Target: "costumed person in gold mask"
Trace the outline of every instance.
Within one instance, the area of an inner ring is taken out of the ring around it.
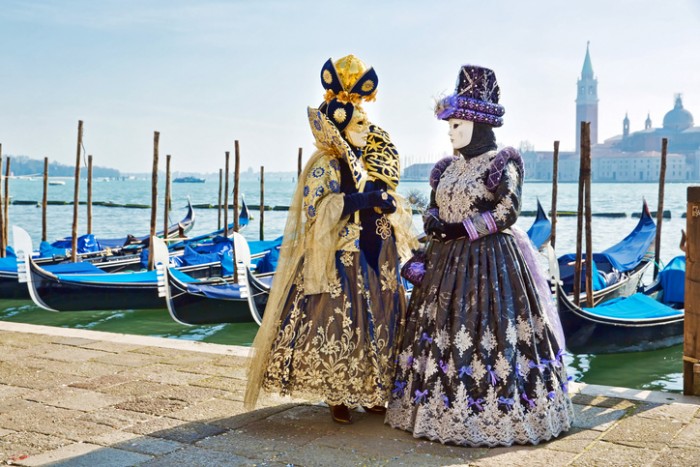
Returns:
[[[309,107],[308,116],[317,148],[303,170],[290,208],[278,265],[262,323],[255,340],[245,400],[247,407],[253,408],[261,390],[311,399],[321,399],[328,403],[334,420],[343,424],[352,422],[352,409],[361,406],[370,412],[384,413],[390,390],[396,357],[395,351],[403,326],[406,305],[405,294],[399,275],[399,255],[410,256],[411,210],[394,190],[399,180],[398,153],[385,132],[368,121],[360,103],[374,100],[378,80],[374,70],[351,54],[334,62],[329,59],[321,69],[321,82],[326,91],[324,103],[317,109]]]
[[[569,429],[572,421],[572,407],[567,391],[568,381],[563,360],[564,340],[562,328],[543,272],[539,266],[533,246],[524,232],[514,226],[520,211],[523,179],[523,163],[519,153],[511,147],[498,151],[492,128],[502,126],[504,109],[499,103],[500,91],[494,72],[488,68],[466,65],[460,69],[455,94],[439,101],[436,110],[437,117],[448,122],[452,145],[461,154],[440,160],[430,173],[431,205],[424,219],[424,228],[429,237],[424,276],[412,292],[406,326],[386,421],[393,427],[411,431],[415,437],[468,446],[489,446],[536,443],[548,440]]]

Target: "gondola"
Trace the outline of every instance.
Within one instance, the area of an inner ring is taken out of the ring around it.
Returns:
[[[164,296],[171,317],[177,322],[188,325],[254,322],[260,324],[266,303],[274,272],[255,275],[251,272],[250,250],[247,241],[237,232],[234,236],[237,268],[237,282],[232,276],[203,278],[198,280],[168,264],[167,251],[164,242],[156,239],[154,244],[156,261],[162,271],[162,287],[159,292]],[[273,245],[272,252],[277,251]],[[281,243],[281,238],[277,240]]]
[[[25,230],[15,226],[14,230],[20,274],[19,280],[25,282],[31,298],[37,305],[50,311],[74,311],[165,308],[165,302],[158,295],[158,278],[155,270],[108,273],[88,264],[75,263],[63,265],[66,268],[80,268],[79,272],[72,270],[63,270],[59,272],[51,272],[40,266],[23,252],[31,250],[31,240]],[[214,237],[211,242],[197,244],[196,250],[188,246],[174,258],[180,261],[180,269],[195,277],[206,277],[220,275],[223,265],[219,258],[226,253],[227,245],[232,241],[223,237]]]
[[[96,238],[92,235],[83,235],[78,238],[78,245],[77,260],[82,263],[91,263],[95,266],[107,272],[128,271],[140,268],[140,252],[147,244],[148,236],[135,237],[130,235],[120,238]],[[22,284],[18,284],[17,259],[13,250],[8,248],[8,256],[0,259],[0,298],[21,299],[30,299],[27,287]],[[32,252],[35,262],[42,267],[46,267],[70,261],[71,238],[65,238],[49,244],[43,241],[39,252]],[[193,228],[195,221],[195,212],[189,199],[186,215],[179,221],[169,226],[167,232],[169,238],[176,238],[181,237]],[[162,236],[163,230],[156,234]],[[62,271],[60,266],[56,271]]]
[[[537,250],[541,249],[545,243],[549,240],[551,236],[552,226],[551,222],[547,216],[538,198],[537,201],[537,208],[536,217],[532,225],[527,231],[528,236]]]
[[[656,227],[645,202],[643,214],[634,230],[619,243],[593,257],[600,281],[604,282],[606,278],[614,277],[616,281],[593,292],[593,307],[583,307],[585,293],[580,296],[580,305],[576,305],[571,295],[562,282],[559,268],[562,263],[568,265],[572,255],[566,255],[557,260],[551,247],[547,247],[555,293],[567,348],[574,353],[603,353],[653,349],[671,345],[680,329],[682,334],[682,312],[666,310],[656,313],[651,311],[652,296],[648,294],[628,299],[640,289],[642,277],[651,264]]]

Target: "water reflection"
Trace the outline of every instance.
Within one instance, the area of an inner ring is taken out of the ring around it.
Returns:
[[[679,344],[671,347],[652,351],[596,355],[592,354],[573,354],[566,357],[567,368],[574,380],[591,384],[625,387],[646,390],[656,390],[672,392],[682,392],[683,384],[682,353],[683,345]]]

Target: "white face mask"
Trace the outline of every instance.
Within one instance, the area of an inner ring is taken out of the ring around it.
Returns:
[[[356,109],[350,122],[345,130],[345,135],[348,142],[354,147],[359,148],[366,146],[369,133],[369,122],[366,117],[366,114],[358,109]]]
[[[456,119],[448,119],[449,128],[448,132],[453,148],[458,149],[465,147],[471,142],[473,134],[474,122],[466,120]]]

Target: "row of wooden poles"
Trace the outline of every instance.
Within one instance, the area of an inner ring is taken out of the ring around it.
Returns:
[[[81,158],[83,151],[83,120],[78,122],[78,131],[74,183],[71,261],[77,261],[79,189]],[[219,169],[218,210],[218,229],[222,230],[222,211],[224,235],[228,236],[229,230],[228,213],[229,209],[230,151],[225,151],[225,169]],[[0,257],[5,257],[8,243],[9,208],[9,183],[11,162],[9,156],[6,161],[5,172],[4,194],[0,194]],[[159,150],[159,132],[154,132],[151,204],[150,235],[155,235],[157,219],[157,193]],[[239,203],[240,151],[239,141],[235,140],[234,147],[233,215],[233,231],[239,231]],[[47,241],[47,219],[46,215],[48,187],[48,158],[44,158],[42,209],[42,241]],[[87,173],[87,234],[92,233],[92,155],[89,155]],[[172,204],[170,189],[170,172],[171,155],[166,155],[166,170],[164,220],[164,232],[168,232],[168,214]],[[260,166],[260,183],[259,238],[264,241],[264,166]],[[297,177],[301,175],[303,150],[299,148],[298,154]],[[152,249],[149,251],[149,270],[153,267]],[[2,167],[2,144],[0,144],[0,170]]]
[[[581,276],[584,263],[582,249],[584,230],[585,236],[586,262],[591,261],[593,257],[592,236],[592,213],[590,193],[591,189],[591,159],[590,122],[581,121],[580,160],[578,190],[576,256],[574,270],[573,295],[575,304],[580,306],[581,282]],[[668,139],[663,137],[662,141],[658,199],[655,244],[654,278],[656,280],[659,270],[664,200],[664,192],[667,157]],[[555,141],[553,153],[553,170],[551,212],[551,231],[550,244],[554,249],[556,240],[558,167],[559,141]],[[592,267],[585,267],[585,277],[586,307],[593,307]]]

